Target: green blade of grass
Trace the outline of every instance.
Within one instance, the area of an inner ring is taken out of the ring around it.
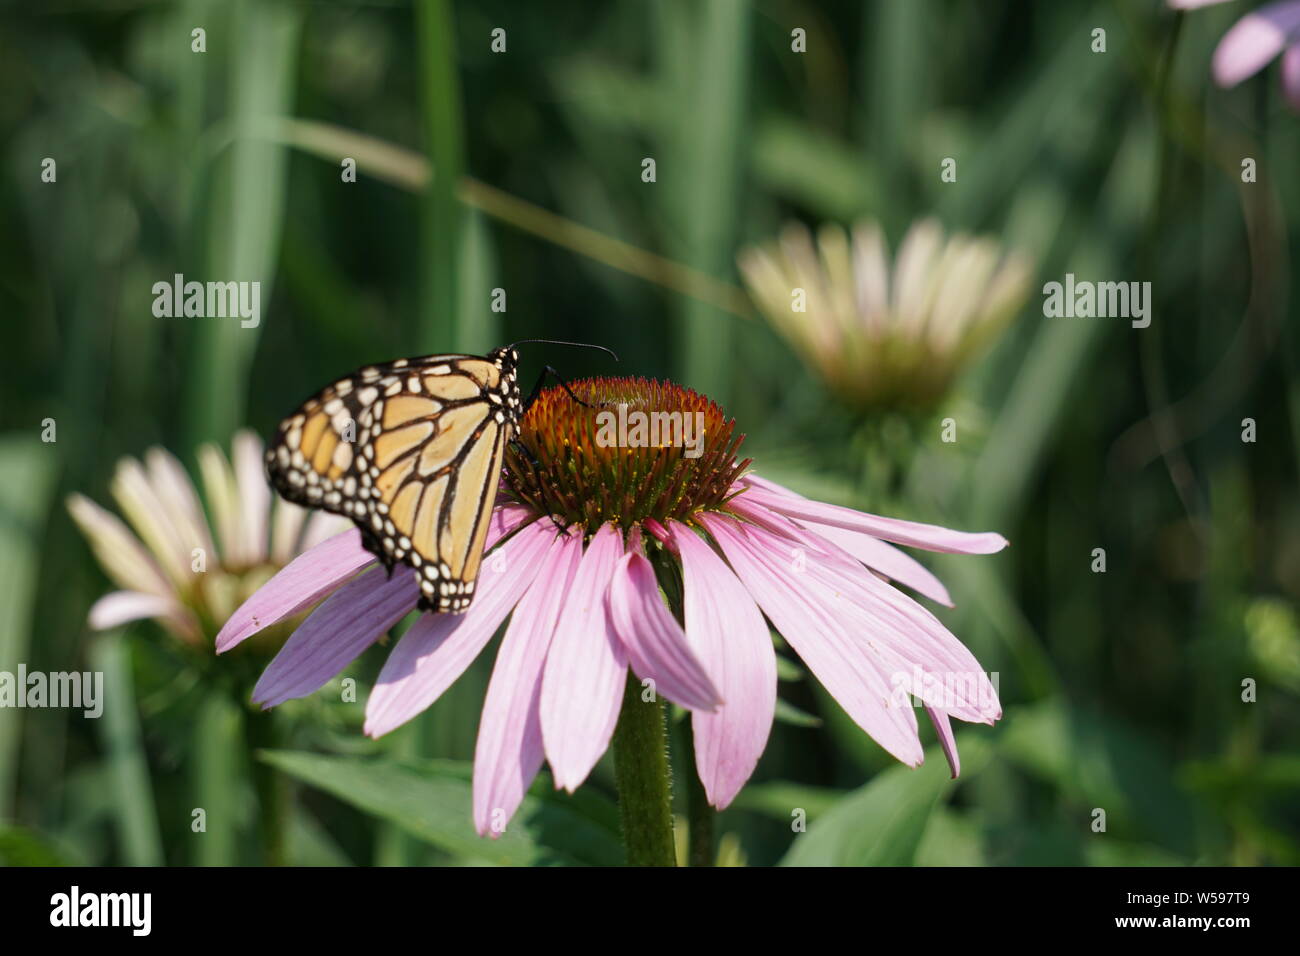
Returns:
[[[54,445],[41,443],[33,436],[11,435],[0,439],[0,671],[16,672],[18,664],[27,660],[33,617],[44,521],[58,463]],[[15,708],[0,708],[0,820],[10,819],[16,781],[22,710]]]
[[[217,156],[208,188],[211,198],[207,209],[203,275],[192,277],[203,281],[259,282],[259,323],[246,327],[239,317],[189,319],[194,324],[186,400],[186,424],[191,445],[207,440],[225,442],[243,420],[248,371],[263,322],[272,319],[268,316],[284,206],[288,150],[258,134],[262,128],[291,111],[301,11],[280,2],[249,3],[242,0],[232,6],[225,37],[239,38],[225,47],[228,56],[230,149]]]
[[[143,745],[131,671],[131,656],[123,633],[119,630],[96,636],[88,652],[92,670],[103,673],[103,715],[97,723],[109,768],[114,800],[114,816],[122,860],[130,866],[156,866],[164,864],[164,857],[149,769]]]
[[[415,342],[425,352],[464,350],[457,310],[457,266],[461,212],[456,196],[463,163],[463,133],[453,14],[449,0],[422,0],[416,4],[416,28],[426,149],[432,170],[436,170],[421,206],[422,288]]]
[[[746,141],[748,118],[750,4],[715,0],[695,9],[698,24],[690,33],[694,48],[685,65],[687,77],[675,79],[695,107],[677,114],[682,118],[678,126],[664,131],[669,148],[663,182],[647,187],[665,191],[676,200],[675,218],[680,225],[686,262],[713,276],[729,273],[735,250],[738,193],[749,149]],[[734,323],[731,317],[694,298],[681,301],[676,339],[678,351],[677,368],[684,381],[725,403],[729,400],[732,377]],[[676,31],[662,30],[661,40],[675,42]],[[677,70],[683,67],[680,61],[664,56]]]
[[[193,845],[192,860],[200,866],[230,866],[238,863],[238,788],[246,783],[240,744],[244,738],[241,711],[224,693],[212,692],[203,701],[195,722],[193,741],[191,820],[188,834]],[[203,811],[204,827],[197,833],[193,828],[193,812],[199,809]]]

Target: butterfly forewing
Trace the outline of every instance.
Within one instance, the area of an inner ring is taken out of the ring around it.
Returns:
[[[346,515],[360,527],[364,545],[390,568],[401,562],[415,569],[421,590],[420,607],[436,611],[463,611],[471,601],[498,482],[504,447],[513,438],[520,410],[513,349],[497,349],[486,358],[460,355],[438,355],[368,367],[331,385],[282,422],[267,455],[267,473],[279,493],[291,501]]]

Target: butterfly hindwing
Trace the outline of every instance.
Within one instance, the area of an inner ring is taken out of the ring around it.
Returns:
[[[284,420],[267,455],[267,472],[278,491],[289,500],[346,515],[360,527],[363,543],[390,569],[403,563],[415,569],[421,590],[421,608],[438,611],[463,611],[471,602],[506,443],[513,437],[520,410],[513,349],[497,349],[486,358],[461,355],[437,355],[367,367],[325,389]]]

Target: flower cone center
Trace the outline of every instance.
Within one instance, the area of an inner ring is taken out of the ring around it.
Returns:
[[[642,378],[595,378],[571,382],[572,396],[560,385],[542,391],[521,422],[518,438],[505,454],[506,487],[516,499],[544,514],[554,515],[591,533],[610,521],[625,530],[646,519],[687,521],[696,511],[719,508],[728,498],[732,484],[749,463],[735,458],[743,437],[715,402],[689,388]]]

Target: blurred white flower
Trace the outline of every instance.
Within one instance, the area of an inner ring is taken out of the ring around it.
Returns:
[[[89,611],[89,625],[98,631],[152,617],[181,642],[206,647],[234,609],[296,555],[349,526],[347,520],[321,512],[315,513],[271,496],[262,468],[262,441],[252,432],[240,431],[232,442],[232,464],[217,445],[203,445],[198,455],[207,507],[206,514],[195,486],[177,459],[162,447],[151,448],[141,461],[126,456],[119,461],[109,488],[127,522],[80,494],[70,495],[68,510],[89,542],[107,576],[119,589],[100,598]]]
[[[958,234],[947,238],[935,219],[917,221],[903,239],[891,268],[885,237],[878,223],[860,222],[850,235],[839,224],[822,225],[815,244],[809,229],[797,222],[787,225],[776,242],[743,250],[738,257],[739,266],[756,305],[810,367],[844,402],[857,411],[878,408],[928,408],[944,396],[957,372],[1014,317],[1028,295],[1033,263],[1027,256],[1003,249],[995,239]]]

